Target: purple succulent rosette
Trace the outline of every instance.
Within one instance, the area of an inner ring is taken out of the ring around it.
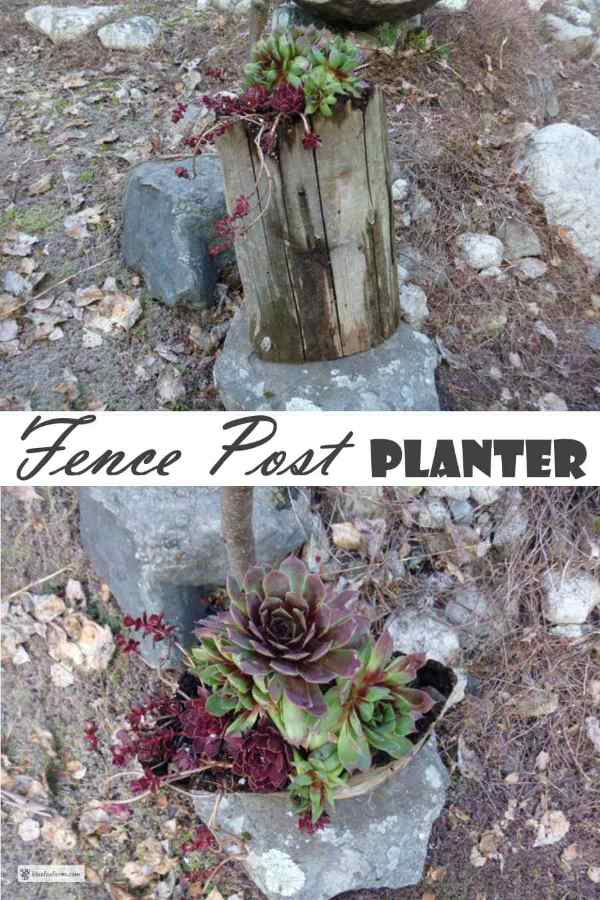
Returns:
[[[338,677],[351,678],[361,666],[358,650],[368,636],[368,621],[356,610],[357,594],[351,590],[336,594],[333,588],[325,586],[318,576],[310,573],[301,560],[290,556],[277,570],[266,571],[263,567],[254,567],[247,573],[243,587],[230,577],[227,586],[231,604],[228,610],[199,629],[199,637],[217,640],[222,653],[233,660],[243,674],[264,678],[269,697],[276,703],[283,693],[290,702],[317,717],[324,716],[328,710],[320,687],[334,681]]]

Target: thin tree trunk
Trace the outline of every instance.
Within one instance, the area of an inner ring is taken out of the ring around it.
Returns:
[[[255,564],[256,558],[255,541],[253,523],[253,487],[223,487],[222,492],[222,532],[227,551],[229,563],[229,572],[241,582],[249,568]]]

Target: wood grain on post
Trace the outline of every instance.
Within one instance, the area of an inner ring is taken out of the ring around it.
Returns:
[[[394,256],[393,221],[386,117],[381,92],[377,89],[365,106],[348,102],[330,118],[317,118],[313,127],[323,140],[317,151],[304,149],[302,124],[280,128],[278,158],[265,157],[270,178],[260,175],[257,194],[254,186],[261,167],[253,136],[239,123],[218,141],[224,167],[227,201],[230,212],[240,194],[250,197],[253,207],[259,206],[261,218],[236,245],[237,260],[250,314],[251,339],[260,358],[275,362],[297,362],[331,360],[372,349],[394,333],[400,321],[397,273]]]

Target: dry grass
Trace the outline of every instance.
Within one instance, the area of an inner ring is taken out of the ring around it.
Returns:
[[[436,44],[427,52],[400,53],[393,57],[379,52],[371,58],[369,77],[382,83],[387,100],[395,175],[408,176],[432,205],[432,213],[405,227],[398,216],[395,229],[402,252],[416,247],[421,256],[417,281],[427,291],[431,316],[428,322],[428,333],[441,339],[460,364],[440,369],[440,390],[444,407],[468,409],[536,409],[540,396],[550,391],[565,399],[570,409],[593,408],[598,373],[593,353],[582,337],[590,309],[590,295],[595,289],[584,264],[545,221],[544,213],[520,183],[513,166],[523,146],[512,141],[516,126],[524,122],[540,127],[553,121],[558,100],[567,96],[560,114],[578,123],[571,85],[578,84],[576,96],[588,107],[600,104],[600,95],[592,74],[578,67],[558,78],[556,59],[551,58],[539,35],[539,18],[529,12],[524,1],[474,0],[466,14],[453,16],[433,9],[425,23]],[[544,246],[544,260],[549,263],[548,278],[528,283],[483,278],[457,264],[456,237],[467,230],[495,234],[509,218],[535,226]],[[509,321],[499,334],[481,327],[491,309],[504,308]],[[556,334],[554,343],[541,338],[535,327],[540,319]],[[522,370],[515,372],[509,359],[515,352],[522,359]],[[501,385],[489,377],[492,368],[504,370]],[[552,294],[545,289],[545,280],[554,285]],[[436,47],[449,50],[448,60]]]
[[[384,557],[393,549],[404,546],[417,567],[395,582],[381,583],[378,564],[363,567],[367,596],[382,618],[397,606],[441,611],[448,595],[430,590],[435,580],[444,584],[449,563],[458,568],[466,584],[474,583],[492,599],[500,627],[475,643],[464,659],[469,678],[466,697],[436,729],[440,747],[453,778],[448,808],[433,832],[429,861],[436,882],[394,893],[394,900],[419,900],[428,888],[438,900],[473,900],[477,897],[530,900],[580,900],[597,896],[586,871],[599,862],[600,764],[586,730],[586,718],[599,715],[591,686],[600,684],[600,615],[596,611],[591,633],[582,639],[567,639],[550,634],[542,614],[542,579],[547,570],[600,572],[600,535],[596,529],[600,512],[599,488],[535,488],[523,491],[530,527],[507,557],[492,551],[481,560],[466,562],[456,541],[448,541],[447,550],[433,557],[427,550],[427,533],[414,525],[413,497],[389,488],[372,505],[371,515],[381,515],[387,523]],[[548,810],[560,810],[570,822],[569,835],[558,844],[542,848],[533,846],[541,816]],[[479,870],[472,865],[471,853],[483,834],[494,831],[498,839],[499,853]],[[524,716],[517,704],[547,697],[556,700],[556,710],[547,714]],[[342,510],[341,490],[331,490],[325,500],[330,522],[353,517]],[[338,553],[335,560],[348,576],[356,562],[348,554]],[[376,897],[370,892],[361,892],[361,900]],[[458,584],[453,568],[452,585]]]

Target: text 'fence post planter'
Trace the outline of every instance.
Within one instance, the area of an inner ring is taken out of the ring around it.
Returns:
[[[258,194],[259,219],[236,244],[237,259],[250,315],[250,338],[259,357],[266,361],[287,363],[338,359],[375,348],[395,332],[400,322],[397,274],[394,256],[394,239],[386,117],[381,91],[376,88],[366,102],[346,101],[330,118],[318,117],[313,124],[323,143],[316,151],[303,147],[304,130],[301,123],[280,125],[277,159],[265,154],[261,173],[261,160],[253,138],[243,123],[235,124],[219,141],[218,146],[224,166],[227,200],[230,213],[238,196]]]

